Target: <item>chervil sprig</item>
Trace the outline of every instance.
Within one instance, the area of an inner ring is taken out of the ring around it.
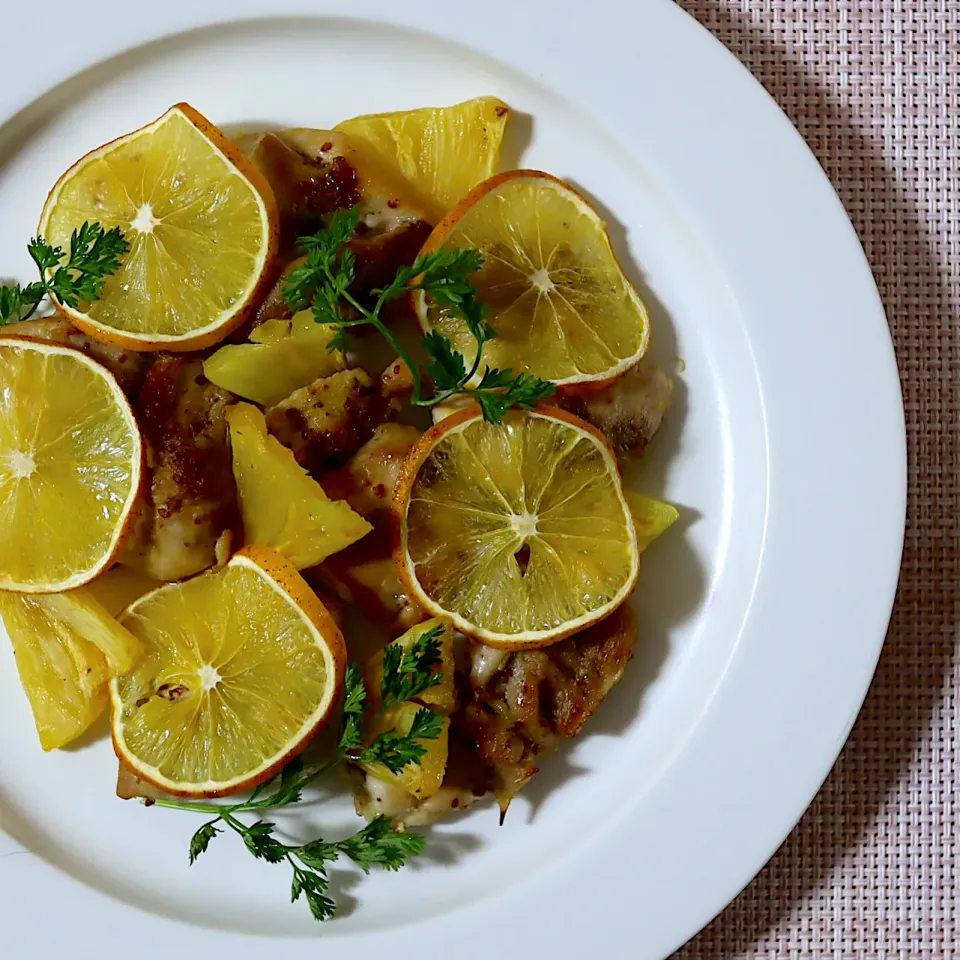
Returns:
[[[485,419],[499,424],[510,407],[533,408],[540,400],[555,394],[555,385],[528,374],[485,367],[476,385],[471,386],[480,370],[484,345],[497,335],[487,320],[488,308],[478,300],[476,289],[468,278],[483,267],[483,257],[477,250],[439,250],[418,258],[412,265],[400,268],[389,285],[371,292],[376,298],[369,309],[349,291],[356,274],[356,259],[347,245],[359,221],[359,207],[334,214],[328,227],[297,241],[306,256],[302,264],[290,272],[284,287],[285,300],[294,309],[311,308],[315,321],[338,328],[330,348],[340,348],[350,328],[370,324],[384,336],[411,371],[413,382],[412,404],[429,408],[461,395],[478,401]],[[444,337],[435,331],[426,335],[420,343],[431,359],[422,373],[380,316],[386,304],[416,290],[423,290],[435,301],[460,316],[477,345],[472,364]],[[433,383],[433,395],[424,396],[424,373]]]
[[[105,279],[119,269],[122,257],[129,251],[129,245],[118,227],[107,230],[98,223],[85,222],[71,233],[68,252],[59,246],[53,246],[40,237],[33,238],[28,244],[27,249],[40,274],[39,280],[22,286],[16,283],[0,286],[0,325],[27,319],[34,313],[45,296],[52,294],[61,302],[73,308],[82,302],[94,301],[101,296]]]
[[[158,806],[194,812],[212,817],[195,832],[188,847],[191,865],[202,855],[217,836],[232,830],[254,857],[273,864],[286,862],[292,870],[291,901],[304,897],[315,920],[328,920],[337,908],[329,892],[327,865],[344,856],[368,874],[373,865],[394,871],[422,852],[426,842],[421,835],[396,831],[385,817],[378,817],[352,835],[336,842],[318,838],[303,844],[287,844],[276,836],[276,823],[264,819],[247,825],[238,815],[286,807],[300,801],[304,790],[325,773],[344,761],[382,764],[395,774],[411,763],[419,763],[426,751],[421,741],[438,738],[443,728],[443,717],[422,706],[415,715],[408,734],[388,730],[363,746],[362,722],[368,706],[368,695],[361,668],[351,663],[346,671],[345,692],[341,707],[342,730],[334,755],[315,769],[306,771],[300,758],[287,765],[279,776],[255,789],[247,800],[232,804],[169,800],[147,801]],[[379,714],[391,706],[408,701],[440,682],[440,627],[424,633],[407,652],[397,642],[386,647]]]

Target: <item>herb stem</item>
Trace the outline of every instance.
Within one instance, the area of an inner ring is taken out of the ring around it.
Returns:
[[[264,784],[254,790],[249,800],[234,804],[225,804],[207,803],[195,801],[156,799],[149,805],[221,817],[226,822],[241,823],[232,817],[233,813],[259,809],[273,805],[270,795],[260,800],[256,799]],[[348,755],[338,748],[334,755],[317,768],[297,781],[297,790],[303,789],[345,760],[349,759]]]
[[[343,322],[342,326],[350,326],[370,324],[385,338],[410,371],[414,384],[412,399],[414,405],[423,406],[429,404],[422,400],[422,379],[418,367],[390,329],[380,320],[380,313],[387,301],[384,291],[380,292],[373,311],[366,308],[345,288],[339,283],[329,264],[324,263],[323,270],[329,282],[334,285],[343,299],[351,306],[360,313],[363,319]]]

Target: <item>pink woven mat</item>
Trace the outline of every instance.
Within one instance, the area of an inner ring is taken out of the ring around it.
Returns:
[[[709,926],[675,956],[684,960],[716,960],[741,957],[936,960],[960,959],[960,542],[960,457],[960,0],[677,0],[751,69],[796,125],[825,168],[858,231],[883,296],[898,355],[909,431],[909,516],[899,596],[885,650],[864,710],[834,771],[797,828],[754,882]]]

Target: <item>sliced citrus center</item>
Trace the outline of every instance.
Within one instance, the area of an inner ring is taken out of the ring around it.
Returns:
[[[108,279],[97,302],[58,306],[92,337],[135,350],[187,350],[210,346],[238,326],[254,307],[268,275],[277,247],[277,214],[271,190],[259,172],[217,128],[186,104],[178,104],[153,123],[88,153],[61,177],[46,201],[38,232],[53,244],[68,247],[72,231],[87,221],[120,228],[131,247],[117,272]]]
[[[79,351],[48,343],[11,338],[0,341],[0,589],[27,592],[59,592],[84,584],[106,569],[123,548],[140,484],[142,451],[140,434],[130,405],[111,373]]]
[[[421,252],[428,253],[440,249],[478,248],[486,260],[483,269],[471,277],[483,302],[491,309],[490,322],[498,336],[484,346],[483,364],[527,372],[569,388],[612,379],[639,362],[649,343],[649,319],[642,300],[625,276],[615,256],[605,224],[588,202],[569,186],[547,174],[520,169],[499,175],[476,188],[434,231]],[[471,361],[476,353],[476,341],[461,318],[444,305],[435,302],[421,291],[415,295],[415,306],[424,331],[437,330]]]
[[[584,422],[557,409],[511,412],[501,425],[488,424],[474,407],[452,416],[427,432],[406,463],[395,503],[398,563],[420,603],[434,614],[449,616],[459,630],[492,645],[512,649],[550,644],[611,614],[632,590],[640,567],[635,529],[624,497],[615,459],[602,436]]]
[[[135,602],[120,620],[143,643],[146,654],[135,670],[111,683],[114,743],[119,758],[142,779],[166,791],[183,796],[221,796],[252,787],[267,780],[304,747],[331,717],[342,687],[346,656],[343,638],[324,606],[281,554],[263,547],[248,547],[233,557],[224,569],[161,588]]]
[[[511,109],[496,97],[482,97],[447,107],[427,108],[356,117],[338,124],[336,130],[346,134],[361,155],[368,154],[380,163],[399,171],[416,190],[420,199],[438,219],[446,214],[478,184],[493,175],[498,166],[500,147]]]

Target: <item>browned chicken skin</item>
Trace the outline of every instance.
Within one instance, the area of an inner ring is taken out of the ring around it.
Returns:
[[[309,572],[309,579],[324,582],[345,603],[356,608],[393,638],[426,618],[426,614],[402,583],[393,556],[388,526],[389,508],[401,466],[421,434],[415,427],[394,423],[385,423],[377,427],[374,434],[343,467],[322,476],[321,483],[331,499],[346,499],[354,510],[374,524],[374,531],[352,546],[330,557],[321,567]]]
[[[352,508],[373,523],[383,522],[383,516],[389,510],[401,468],[411,450],[422,434],[419,430],[411,426],[397,423],[387,423],[379,426],[371,437],[342,469],[320,478],[324,489],[333,499],[346,499]]]
[[[319,568],[309,572],[311,577],[320,576],[345,604],[355,609],[382,629],[392,640],[427,618],[426,612],[409,593],[402,582],[393,557],[389,533],[384,529],[375,529],[361,540],[328,558]]]
[[[620,681],[637,643],[637,625],[633,612],[626,604],[601,623],[542,650],[507,653],[465,639],[458,658],[458,698],[465,706],[451,717],[449,766],[439,793],[421,802],[406,792],[367,775],[354,777],[354,797],[359,814],[370,817],[380,814],[391,817],[397,825],[414,826],[432,823],[452,812],[465,809],[487,793],[495,794],[503,814],[517,791],[539,771],[539,763],[564,741],[578,735],[613,687]]]
[[[277,201],[285,260],[296,256],[295,239],[318,231],[336,211],[359,207],[360,221],[350,247],[356,259],[356,278],[350,290],[362,299],[373,289],[390,283],[399,267],[412,263],[432,229],[429,212],[418,202],[403,179],[382,166],[375,158],[363,154],[342,132],[299,128],[241,136],[237,142],[269,181]],[[282,299],[282,279],[268,296],[256,319],[290,316]]]
[[[597,427],[608,439],[619,454],[641,455],[659,428],[672,399],[673,382],[661,369],[650,363],[642,363],[599,391],[561,400],[561,406]]]
[[[384,397],[367,373],[361,369],[348,369],[320,379],[296,391],[266,412],[266,421],[269,432],[292,451],[298,463],[312,473],[318,474],[343,463],[358,450],[373,434],[378,425],[396,412],[396,407]]]
[[[8,325],[2,329],[4,335],[22,336],[49,341],[73,347],[88,355],[111,371],[128,397],[135,397],[142,385],[145,373],[153,359],[152,355],[109,346],[99,342],[72,326],[67,319],[57,315],[51,317],[32,319]]]
[[[135,409],[145,441],[150,484],[125,562],[160,580],[180,580],[225,560],[240,522],[225,413],[234,397],[206,380],[200,359],[160,355],[148,372]]]
[[[495,792],[511,796],[537,771],[540,757],[555,750],[562,740],[576,737],[613,687],[618,683],[634,653],[637,640],[637,622],[629,605],[623,605],[613,615],[584,631],[544,649],[512,653],[499,660],[490,671],[475,668],[478,660],[490,657],[489,648],[471,643],[469,649],[472,667],[469,681],[473,700],[464,711],[463,721],[484,760],[491,764]]]

